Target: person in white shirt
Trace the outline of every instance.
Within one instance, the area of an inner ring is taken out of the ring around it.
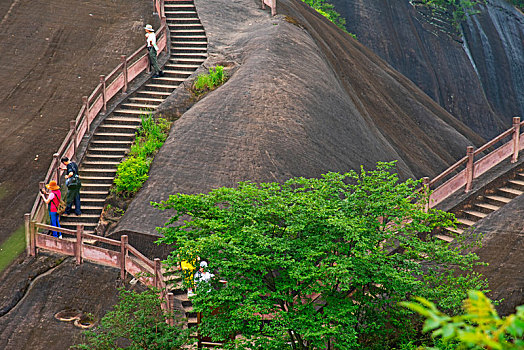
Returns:
[[[214,274],[213,274],[208,271],[207,272],[208,263],[205,261],[201,261],[199,271],[196,272],[194,276],[194,280],[196,288],[197,291],[201,290],[207,286],[207,291],[211,291],[211,287],[209,285],[209,284],[214,276]],[[194,295],[194,293],[192,292],[187,294],[190,296]]]
[[[153,69],[154,69],[155,73],[152,77],[159,77],[164,75],[163,71],[159,67],[157,61],[157,55],[159,50],[156,41],[156,35],[153,28],[151,24],[147,24],[144,28],[146,32],[145,36],[146,38],[147,48],[149,52],[149,62]]]

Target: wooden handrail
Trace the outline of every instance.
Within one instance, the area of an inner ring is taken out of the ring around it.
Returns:
[[[126,244],[126,249],[138,258],[143,262],[153,269],[154,269],[154,262],[149,259],[139,251],[135,248],[129,244]]]
[[[472,181],[480,176],[490,169],[494,167],[507,158],[512,157],[511,161],[516,162],[521,148],[523,148],[521,139],[524,134],[520,135],[520,127],[524,125],[524,121],[521,121],[519,117],[513,117],[513,127],[505,131],[473,152],[468,145],[468,151],[466,156],[459,160],[443,172],[430,181],[429,186],[434,185],[439,182],[458,169],[461,165],[467,165],[465,169],[433,190],[430,196],[430,201],[429,206],[432,208],[462,188],[467,192],[472,188]],[[478,160],[474,161],[475,156],[481,154],[488,149],[509,136],[513,136],[512,140],[507,142]]]
[[[480,149],[475,150],[474,155],[477,155],[483,152],[487,149],[491,147],[502,140],[506,137],[511,136],[514,130],[513,128],[507,130],[500,135],[495,138],[479,148]]]
[[[53,226],[41,223],[35,223],[35,227],[63,233],[72,235],[76,235],[77,230],[74,230],[58,227]]]
[[[433,185],[438,182],[440,181],[447,176],[452,173],[456,170],[462,165],[463,165],[467,162],[468,158],[467,155],[459,160],[447,169],[442,173],[429,182],[429,186]]]
[[[103,243],[115,246],[120,246],[120,241],[118,241],[104,237],[90,234],[86,233],[83,233],[82,236],[83,238],[92,239],[97,241]]]

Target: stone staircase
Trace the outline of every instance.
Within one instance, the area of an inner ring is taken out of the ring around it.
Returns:
[[[198,338],[197,334],[198,320],[197,312],[194,312],[191,300],[187,297],[187,292],[183,286],[183,279],[182,270],[178,269],[174,271],[168,271],[162,268],[162,273],[167,284],[168,293],[169,292],[173,293],[174,297],[182,308],[183,317],[187,320],[184,327],[191,329],[192,331],[190,336],[194,338]],[[200,342],[199,348],[217,348],[223,345],[223,343],[217,342],[212,342],[211,339],[202,338]]]
[[[499,209],[503,206],[508,203],[514,198],[520,195],[524,194],[524,172],[519,172],[516,177],[505,182],[504,184],[497,188],[489,191],[483,195],[478,197],[470,206],[459,211],[456,215],[458,223],[457,228],[447,227],[441,234],[435,235],[439,238],[449,242],[453,241],[453,237],[451,237],[450,233],[459,235],[474,226],[477,222],[493,212]]]
[[[106,118],[96,130],[88,146],[85,157],[79,166],[79,171],[83,186],[81,190],[82,216],[73,215],[61,217],[61,227],[76,229],[76,225],[84,225],[84,233],[94,233],[99,221],[105,200],[115,177],[117,167],[130,148],[135,138],[135,134],[141,123],[140,116],[154,110],[159,105],[186,79],[207,59],[207,40],[204,29],[200,22],[193,0],[165,0],[164,6],[166,19],[171,39],[170,56],[164,67],[164,76],[151,79],[129,97]]]

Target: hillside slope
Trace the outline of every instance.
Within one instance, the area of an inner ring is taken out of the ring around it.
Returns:
[[[222,186],[233,186],[239,181],[283,181],[294,176],[315,177],[329,171],[343,172],[363,166],[370,169],[379,161],[398,160],[398,170],[403,178],[433,176],[463,155],[467,145],[482,141],[476,134],[445,111],[408,80],[368,49],[350,37],[300,1],[279,1],[279,15],[273,18],[248,0],[232,2],[221,0],[211,2],[196,0],[197,10],[208,35],[210,55],[208,66],[218,62],[229,62],[237,66],[235,72],[227,83],[197,103],[176,122],[166,143],[154,161],[148,180],[122,219],[116,231],[154,234],[154,228],[164,223],[168,216],[153,209],[148,202],[164,200],[171,192],[198,193]]]
[[[0,105],[0,244],[14,231],[24,223],[23,215],[30,211],[38,191],[38,182],[43,180],[51,162],[53,153],[57,151],[69,129],[69,121],[75,119],[81,107],[83,95],[89,95],[99,82],[99,74],[107,74],[119,64],[121,54],[132,54],[144,41],[142,26],[153,18],[151,2],[120,0],[111,1],[101,0],[48,0],[44,1],[10,0],[1,2],[0,10]]]

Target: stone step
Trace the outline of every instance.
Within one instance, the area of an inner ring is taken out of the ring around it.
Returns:
[[[101,140],[110,141],[133,141],[135,137],[135,133],[111,133],[107,132],[107,133],[103,132],[105,133],[95,133],[93,137],[93,140],[98,141],[103,141]]]
[[[118,109],[113,112],[115,114],[127,116],[145,116],[149,114],[148,112],[152,112],[150,111],[146,111],[138,109]]]
[[[460,224],[470,227],[472,226],[477,222],[463,218],[457,218],[457,222]]]
[[[123,157],[121,155],[103,154],[93,154],[88,152],[85,157],[84,161],[86,161],[86,160],[90,162],[95,161],[109,161],[107,162],[115,161],[120,162]]]
[[[104,121],[107,123],[119,125],[141,125],[141,119],[140,117],[132,116],[124,116],[126,117],[120,116],[111,116]]]
[[[172,63],[168,63],[164,66],[167,68],[172,69],[170,68],[177,69],[187,69],[182,72],[193,71],[199,68],[201,66],[198,64],[188,64]]]
[[[103,176],[105,177],[110,176],[114,177],[116,174],[117,169],[116,168],[108,169],[102,169],[94,168],[83,170],[79,170],[79,174],[81,179],[85,177],[94,176]]]
[[[454,239],[454,238],[449,236],[443,235],[435,235],[436,238],[437,236],[437,238],[442,240],[448,242],[448,243],[453,241]]]
[[[463,212],[473,217],[477,220],[479,220],[487,216],[488,214],[473,210],[464,210]]]
[[[496,195],[486,195],[485,198],[493,202],[502,204],[503,205],[508,203],[512,200],[509,198]]]
[[[170,31],[172,27],[174,31],[177,31],[183,28],[187,30],[187,29],[191,28],[195,28],[202,29],[203,31],[203,27],[201,23],[168,23],[168,27],[170,28]]]
[[[524,189],[524,182],[523,180],[513,179],[511,180],[508,181],[508,182],[512,187],[517,189],[522,190]]]
[[[186,74],[186,77],[182,78],[183,77],[166,77],[168,76],[161,77],[156,79],[159,83],[170,84],[174,85],[175,83],[178,88],[178,85],[186,80],[187,76],[191,75],[190,74]]]
[[[126,140],[122,141],[118,140],[91,140],[90,147],[95,148],[120,148],[120,149],[124,148],[129,149],[130,145],[131,145],[133,140],[130,141]]]
[[[196,53],[207,52],[207,47],[189,46],[179,46],[172,48],[171,52],[173,57],[182,53]]]
[[[499,209],[501,207],[495,205],[482,202],[478,203],[475,203],[475,206],[487,211],[495,211]]]
[[[207,40],[207,36],[203,34],[198,35],[192,34],[191,33],[187,35],[177,35],[171,38],[177,39],[175,41],[175,42],[180,41],[185,42],[187,39],[188,41],[203,42],[201,41],[208,43]]]
[[[142,90],[137,92],[140,96],[138,97],[142,97],[143,95],[147,96],[166,97],[170,95],[171,93],[172,92],[158,91],[150,91]]]
[[[166,89],[173,90],[177,88],[179,86],[177,85],[176,85],[158,84],[146,84],[145,87],[151,89]]]
[[[81,198],[81,204],[83,208],[84,204],[86,206],[98,207],[103,208],[106,198]]]
[[[97,214],[87,214],[83,211],[82,213],[79,217],[73,213],[72,213],[68,215],[62,215],[61,218],[65,218],[61,221],[69,224],[86,224],[93,225],[93,223],[98,223],[98,222],[100,218],[100,214],[96,215]],[[82,212],[84,209],[82,206]]]
[[[133,102],[144,103],[158,104],[158,105],[164,101],[164,99],[158,98],[139,97],[133,97],[128,99]]]
[[[183,29],[171,30],[170,32],[174,38],[178,36],[181,35],[191,34],[189,35],[205,33],[205,31],[202,26],[202,28],[188,29]]]
[[[120,106],[121,108],[138,109],[144,109],[154,111],[154,110],[159,103],[152,104],[142,103],[125,103]]]
[[[184,77],[183,80],[192,74],[194,72],[187,70],[183,70],[169,69],[172,67],[166,67],[168,68],[164,70],[164,74],[167,75],[180,75]],[[165,77],[156,78],[160,80],[161,80],[164,78],[172,79],[174,78],[163,76]]]
[[[181,40],[177,38],[177,40],[171,42],[171,46],[176,48],[177,47],[187,45],[198,45],[199,48],[202,44],[203,45],[207,47],[208,43],[206,40]]]
[[[98,183],[102,184],[102,183],[111,185],[114,180],[114,177],[93,176],[85,176],[81,178],[81,180],[83,185],[87,185],[91,183]]]
[[[453,233],[459,235],[463,234],[465,230],[458,227],[456,228],[450,227],[446,227],[445,230]]]
[[[83,161],[81,165],[81,169],[84,170],[95,168],[100,169],[111,169],[115,168],[120,164],[120,160],[114,160],[112,161]]]
[[[498,188],[498,192],[499,191],[504,195],[502,196],[507,196],[513,198],[518,196],[524,193],[524,191],[523,191],[508,187],[501,187],[503,188]]]

